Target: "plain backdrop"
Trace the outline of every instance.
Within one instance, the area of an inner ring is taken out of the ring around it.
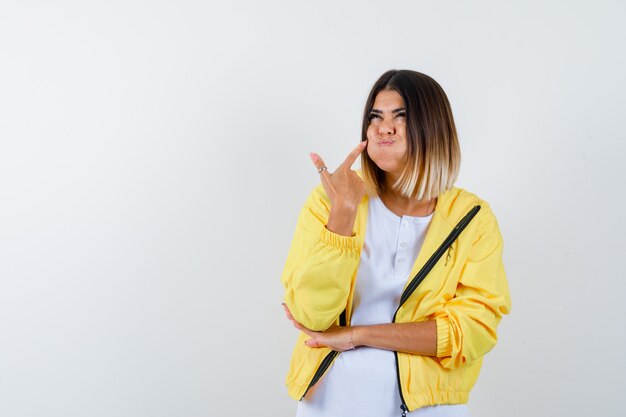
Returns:
[[[626,106],[626,7],[622,1],[183,1],[0,1],[0,417],[294,416],[296,403],[287,396],[284,381],[296,332],[283,316],[280,277],[300,207],[319,179],[307,153],[317,151],[333,170],[359,140],[362,108],[371,85],[388,68],[408,68],[429,74],[443,86],[452,105],[462,148],[462,170],[457,184],[491,203],[505,238],[505,261],[513,302],[512,314],[501,321],[498,345],[488,355],[469,403],[473,416],[623,416],[626,366],[624,245],[626,200],[623,163],[626,147],[623,119]]]

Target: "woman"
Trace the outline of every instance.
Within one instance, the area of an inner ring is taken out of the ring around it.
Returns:
[[[460,151],[450,105],[443,89],[430,76],[412,71],[386,71],[374,85],[366,102],[361,141],[332,175],[317,154],[310,155],[321,177],[321,185],[312,192],[302,209],[281,280],[286,290],[284,304],[287,316],[301,333],[293,352],[287,383],[289,394],[299,401],[297,417],[404,416],[468,416],[468,395],[478,376],[483,357],[496,343],[496,328],[502,316],[510,311],[510,298],[502,261],[502,239],[496,220],[487,203],[475,195],[454,186],[460,166]],[[362,173],[350,169],[360,154],[362,158]]]

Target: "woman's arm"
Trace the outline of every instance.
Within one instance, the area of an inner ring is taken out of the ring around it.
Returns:
[[[468,256],[464,261],[463,271],[460,277],[454,297],[446,302],[432,317],[437,322],[438,336],[438,345],[437,356],[441,358],[440,363],[444,368],[454,369],[472,362],[482,357],[494,347],[497,341],[497,328],[502,317],[510,312],[511,300],[502,258],[503,242],[496,218],[488,204],[483,201],[481,210],[476,218],[477,226],[475,238]]]
[[[360,248],[363,237],[357,236],[353,231],[359,205],[365,194],[365,184],[350,167],[365,147],[365,142],[361,142],[348,156],[342,165],[331,175],[325,167],[323,160],[316,154],[311,155],[314,163],[320,172],[322,185],[312,192],[301,211],[281,279],[285,292],[284,301],[298,321],[311,330],[327,330],[337,319],[346,306],[350,291],[352,279],[357,269],[360,258]]]
[[[283,304],[288,319],[292,321],[295,327],[312,338],[304,343],[311,348],[328,347],[337,351],[345,351],[361,346],[367,346],[375,348],[428,356],[435,356],[437,352],[437,329],[435,320],[411,323],[395,323],[346,327],[334,326],[323,332],[319,332],[308,329],[293,318],[287,306]]]
[[[300,213],[295,232],[281,277],[281,281],[285,289],[284,301],[298,321],[308,328],[319,331],[328,329],[346,307],[352,278],[358,268],[359,258],[359,243],[361,236],[344,236],[334,233],[326,228],[326,221],[329,213],[328,200],[322,188],[318,187],[312,192]]]
[[[373,325],[359,326],[353,327],[353,341],[354,347],[363,346],[427,356],[435,356],[437,352],[437,329],[435,320],[412,323],[394,323]]]

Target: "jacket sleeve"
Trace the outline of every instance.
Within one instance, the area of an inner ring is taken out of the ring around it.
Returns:
[[[503,315],[510,312],[511,302],[502,259],[503,242],[496,219],[487,204],[483,204],[481,212],[477,218],[477,231],[467,258],[462,269],[455,296],[446,303],[441,311],[436,314],[437,332],[437,355],[442,366],[450,369],[458,367],[482,357],[495,346],[497,339],[496,329]]]
[[[329,231],[326,226],[330,210],[330,202],[320,184],[309,196],[300,213],[292,242],[281,278],[285,291],[284,300],[295,319],[309,329],[320,331],[328,329],[337,319],[346,307],[352,279],[360,259],[358,240],[359,236],[346,237]]]

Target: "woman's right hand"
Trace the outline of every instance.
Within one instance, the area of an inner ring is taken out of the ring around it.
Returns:
[[[366,191],[365,183],[351,168],[358,157],[366,147],[368,141],[361,141],[349,154],[345,160],[332,174],[325,168],[325,164],[321,157],[315,153],[311,153],[310,156],[315,166],[320,172],[322,184],[331,202],[331,208],[328,222],[327,229],[335,233],[346,236],[352,236],[352,231],[358,206]]]

